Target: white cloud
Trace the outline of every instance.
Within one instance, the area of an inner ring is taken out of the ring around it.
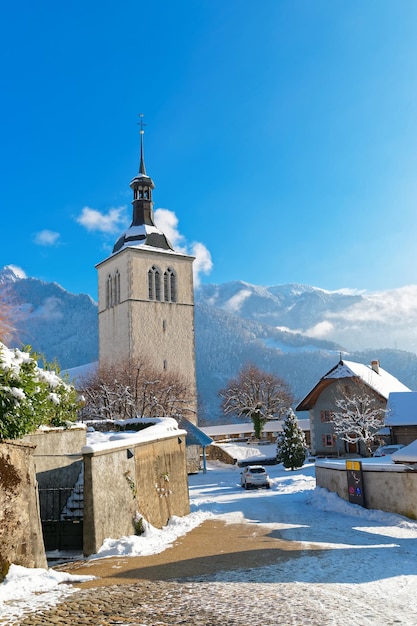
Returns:
[[[208,275],[212,269],[213,265],[210,252],[205,245],[199,242],[192,243],[191,251],[192,255],[196,257],[193,265],[194,277],[194,283],[197,288],[199,282],[199,278],[201,273]]]
[[[328,321],[323,321],[308,329],[306,335],[319,339],[323,339],[328,338],[331,334],[335,330],[333,324]]]
[[[60,233],[53,231],[45,229],[34,234],[34,241],[37,245],[46,246],[54,246],[58,244],[60,237]]]
[[[175,213],[167,209],[160,208],[155,211],[154,216],[155,224],[166,236],[176,251],[194,256],[195,260],[193,264],[194,282],[195,286],[198,286],[201,274],[209,274],[213,266],[210,252],[203,243],[197,242],[187,243],[184,236],[178,231],[178,219]]]
[[[126,222],[126,207],[124,206],[112,208],[106,213],[87,207],[83,208],[80,216],[76,218],[77,222],[90,231],[98,231],[104,233],[111,234],[119,232],[120,230]]]
[[[154,216],[155,225],[163,232],[176,250],[186,252],[185,238],[178,230],[178,219],[175,213],[167,209],[160,208],[155,211]]]
[[[363,294],[360,301],[341,311],[327,311],[320,322],[309,328],[303,328],[299,331],[317,338],[330,340],[338,343],[348,350],[361,350],[375,348],[379,346],[417,352],[417,285],[411,285],[393,290]]]

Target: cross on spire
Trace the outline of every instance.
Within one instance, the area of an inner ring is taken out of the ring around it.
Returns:
[[[144,153],[143,136],[145,131],[144,130],[144,126],[146,126],[143,121],[143,113],[139,114],[140,121],[137,123],[140,127],[140,164],[139,173],[146,175],[146,170],[144,160]]]

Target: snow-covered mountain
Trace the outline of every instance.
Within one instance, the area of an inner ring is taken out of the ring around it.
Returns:
[[[218,285],[203,285],[197,290],[196,301],[205,303],[240,317],[294,332],[298,332],[313,338],[336,342],[349,351],[362,350],[369,348],[389,348],[407,350],[417,353],[417,284],[388,291],[369,293],[361,293],[350,290],[328,291],[314,287],[296,284],[288,284],[269,287],[261,287],[238,281]]]
[[[197,383],[202,416],[208,422],[225,420],[220,414],[218,392],[245,362],[251,362],[282,377],[290,384],[296,400],[300,400],[329,369],[337,363],[341,352],[349,354],[349,359],[367,363],[378,357],[383,367],[412,389],[417,389],[417,287],[369,295],[344,292],[328,292],[318,288],[302,285],[281,285],[267,288],[242,282],[233,282],[219,285],[203,285],[196,290],[195,316]],[[56,359],[64,370],[98,360],[97,304],[87,295],[69,293],[57,284],[17,275],[9,266],[0,270],[0,285],[4,285],[19,305],[21,313],[15,345],[28,344],[51,360]],[[408,351],[395,349],[396,345]]]
[[[17,332],[11,347],[29,345],[35,350],[45,355],[48,360],[52,361],[56,359],[62,369],[69,368],[97,360],[98,348],[98,332],[97,305],[90,296],[83,294],[72,294],[56,283],[49,283],[33,278],[23,277],[15,273],[13,267],[7,266],[0,270],[0,284],[5,288],[8,298],[18,307],[18,315],[16,323]]]

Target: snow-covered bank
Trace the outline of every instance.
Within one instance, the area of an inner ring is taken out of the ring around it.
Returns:
[[[247,583],[308,586],[326,604],[330,623],[347,626],[355,622],[369,604],[369,616],[361,624],[399,624],[413,626],[417,623],[415,600],[417,596],[417,522],[397,515],[364,509],[340,499],[337,495],[315,487],[314,464],[308,464],[298,471],[287,471],[280,465],[267,467],[272,486],[270,490],[246,491],[240,488],[240,471],[239,467],[210,462],[207,473],[189,476],[191,514],[183,518],[175,518],[162,530],[147,528],[144,536],[106,541],[97,557],[117,555],[148,555],[169,548],[175,540],[208,518],[217,518],[229,523],[244,522],[267,526],[272,536],[288,542],[295,542],[290,562],[286,559],[276,564],[254,570],[220,571],[206,579],[220,584]],[[19,623],[16,611],[55,603],[73,591],[71,587],[51,578],[51,571],[26,570],[26,582],[22,583],[19,571],[12,568],[7,581],[0,586],[2,617],[7,616]],[[341,599],[349,598],[350,612],[342,611]]]

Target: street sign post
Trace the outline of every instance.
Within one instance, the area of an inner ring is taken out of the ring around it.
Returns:
[[[346,469],[348,486],[349,502],[362,506],[366,508],[365,501],[365,496],[363,482],[363,478],[362,465],[360,461],[354,461],[350,460],[346,462]]]

